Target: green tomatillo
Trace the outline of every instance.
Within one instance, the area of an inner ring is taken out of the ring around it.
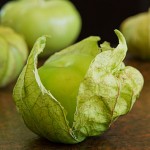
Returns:
[[[57,59],[52,59],[56,56],[55,55],[50,58],[40,69],[39,67],[39,73],[41,80],[41,81],[46,88],[46,89],[50,90],[52,94],[55,98],[59,100],[59,101],[64,107],[67,111],[67,117],[71,126],[72,126],[73,121],[74,119],[74,115],[76,107],[76,98],[77,96],[80,83],[82,82],[91,62],[99,51],[99,50],[95,41],[85,43],[90,46],[84,50],[80,51],[80,49],[77,44],[77,48],[73,47],[73,50],[76,49],[76,53],[74,54],[70,53],[62,56],[57,57]],[[100,38],[96,37],[95,39],[96,41]],[[94,51],[93,49],[94,46]]]
[[[31,49],[36,39],[40,36],[45,35],[50,35],[52,40],[48,39],[47,38],[47,43],[45,48],[44,53],[41,54],[43,57],[53,53],[62,49],[73,43],[78,37],[80,33],[81,27],[81,17],[78,11],[71,1],[67,0],[29,0],[22,0],[18,1],[12,1],[7,3],[2,7],[1,14],[1,23],[6,26],[9,26],[19,33],[23,35],[25,38],[29,48]]]
[[[135,57],[139,58],[143,60],[150,60],[150,10],[147,12],[145,12],[139,13],[133,16],[131,16],[127,18],[122,22],[120,26],[120,30],[121,30],[126,39],[128,48],[130,53]]]
[[[2,26],[0,26],[0,87],[3,87],[7,85],[15,79],[17,78],[22,69],[24,65],[28,55],[28,51],[26,43],[22,36],[17,33],[10,28]]]
[[[142,74],[136,69],[130,66],[126,66],[123,62],[127,51],[126,41],[120,31],[115,30],[116,35],[118,36],[119,42],[118,46],[116,48],[112,48],[108,42],[105,42],[99,46],[97,44],[100,38],[96,36],[89,37],[49,57],[47,61],[38,70],[37,67],[38,55],[43,51],[46,43],[46,37],[44,36],[40,37],[36,42],[28,58],[27,63],[19,77],[13,91],[13,96],[15,103],[27,126],[33,132],[54,142],[69,143],[71,144],[80,142],[90,136],[95,136],[100,135],[109,128],[112,123],[120,116],[129,112],[141,92],[144,82]]]

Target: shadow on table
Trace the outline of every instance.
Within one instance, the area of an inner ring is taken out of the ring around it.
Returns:
[[[114,149],[112,150],[116,149],[114,144],[109,141],[106,137],[102,136],[98,137],[93,137],[89,138],[82,142],[77,144],[67,144],[53,143],[43,138],[40,138],[40,137],[30,142],[27,148],[27,150],[61,150],[59,149],[64,150],[68,149],[71,150],[88,150],[86,149],[95,150],[99,149],[102,150],[107,150]]]

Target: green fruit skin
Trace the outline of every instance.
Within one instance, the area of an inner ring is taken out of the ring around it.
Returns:
[[[76,101],[80,84],[84,78],[85,75],[87,70],[88,70],[90,64],[93,59],[93,56],[87,55],[74,55],[70,56],[66,56],[57,60],[54,61],[56,62],[49,62],[48,64],[44,65],[38,69],[41,81],[46,88],[46,89],[50,91],[54,97],[58,100],[65,109],[67,113],[67,119],[69,122],[70,126],[72,126],[74,119],[74,115],[76,108]]]
[[[34,0],[29,2],[27,1],[15,1],[7,3],[2,9],[1,14],[1,23],[4,25],[12,27],[13,29],[24,36],[27,42],[29,48],[31,49],[34,43],[39,36],[45,35],[49,35],[51,38],[47,40],[47,42],[46,47],[43,54],[42,55],[43,57],[53,53],[62,49],[75,42],[75,41],[78,37],[80,33],[81,27],[81,17],[79,13],[73,4],[69,1],[60,0],[40,1],[34,1]]]
[[[8,85],[11,82],[17,78],[23,67],[27,58],[28,54],[28,49],[25,41],[22,36],[13,31],[12,29],[8,27],[0,26],[0,51],[1,49],[0,56],[0,87],[4,87]]]
[[[134,56],[143,60],[150,60],[150,12],[142,12],[144,13],[140,13],[133,16],[129,17],[122,22],[120,26],[120,30],[121,30],[126,39],[127,45],[130,53]]]

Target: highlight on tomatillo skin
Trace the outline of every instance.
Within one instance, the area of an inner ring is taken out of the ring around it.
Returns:
[[[127,18],[122,22],[120,26],[120,30],[121,30],[126,39],[129,51],[133,56],[139,58],[143,60],[150,60],[150,8],[149,11],[145,12],[139,13],[133,16],[131,16]]]
[[[28,55],[28,51],[26,43],[22,36],[17,33],[10,28],[8,27],[0,26],[0,88],[4,87],[6,86],[17,78],[21,71],[24,65]]]
[[[27,63],[19,77],[13,91],[13,97],[16,105],[28,128],[38,135],[46,138],[51,141],[56,142],[73,144],[74,143],[78,143],[90,136],[95,136],[103,134],[118,117],[126,114],[131,110],[142,89],[144,82],[142,74],[136,69],[130,66],[126,66],[123,62],[126,55],[127,49],[125,38],[119,30],[114,30],[118,38],[119,42],[118,46],[113,49],[107,41],[98,46],[99,37],[93,36],[87,38],[49,57],[45,63],[37,70],[38,56],[44,49],[46,42],[46,37],[44,36],[38,38],[28,58]]]

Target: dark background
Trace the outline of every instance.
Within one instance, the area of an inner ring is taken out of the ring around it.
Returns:
[[[92,35],[96,35],[101,37],[103,42],[104,40],[108,41],[112,43],[116,43],[117,41],[116,35],[114,33],[114,29],[119,29],[119,27],[122,21],[126,18],[130,16],[144,11],[148,11],[148,9],[150,6],[150,0],[71,0],[80,12],[82,19],[82,30],[78,40],[80,40],[84,38]],[[9,0],[0,0],[0,7],[1,7]]]
[[[104,40],[109,41],[115,44],[117,39],[115,34],[114,33],[114,29],[119,29],[119,27],[122,21],[126,18],[137,13],[145,11],[148,11],[148,7],[150,7],[150,0],[86,0],[86,2],[83,0],[72,0],[72,1],[76,6],[80,12],[81,15],[83,19],[83,26],[82,31],[80,37],[81,39],[87,36],[92,35],[97,35],[101,37],[103,41]]]

